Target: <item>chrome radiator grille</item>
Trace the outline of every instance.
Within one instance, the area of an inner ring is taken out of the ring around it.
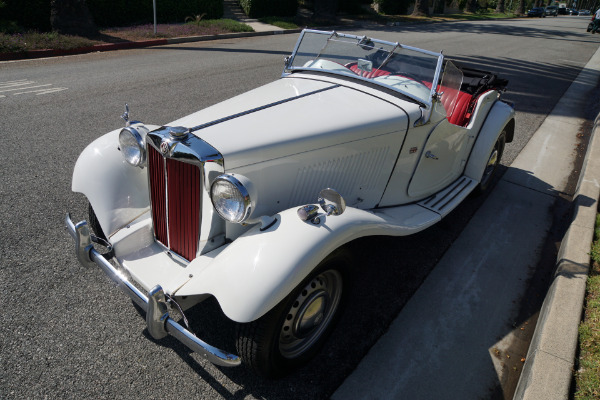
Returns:
[[[153,146],[148,145],[148,168],[152,217],[154,233],[156,240],[175,253],[189,261],[193,260],[197,254],[200,231],[201,209],[201,173],[199,168],[195,165],[164,157]]]

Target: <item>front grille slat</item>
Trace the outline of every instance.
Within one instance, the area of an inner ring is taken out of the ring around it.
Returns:
[[[174,252],[189,261],[193,260],[197,255],[200,230],[200,210],[201,174],[198,166],[169,158],[164,158],[153,146],[148,146],[149,160],[150,187],[154,232],[157,240]]]
[[[168,247],[167,222],[165,217],[166,207],[166,184],[163,157],[155,150],[149,146],[148,156],[148,164],[150,180],[150,187],[152,210],[152,217],[154,229],[154,233],[157,240]]]

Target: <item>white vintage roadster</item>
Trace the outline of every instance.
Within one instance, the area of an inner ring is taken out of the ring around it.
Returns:
[[[347,292],[348,257],[343,246],[354,239],[370,235],[409,235],[437,223],[472,192],[488,189],[506,143],[512,141],[515,127],[513,107],[499,99],[507,82],[488,72],[458,67],[437,53],[385,41],[334,32],[305,30],[301,34],[279,80],[163,126],[152,126],[129,120],[128,110],[123,116],[127,126],[98,138],[85,149],[76,163],[71,189],[84,194],[89,201],[89,224],[85,221],[74,224],[68,214],[65,222],[76,243],[76,254],[82,265],[99,265],[146,313],[148,331],[156,340],[170,334],[217,365],[234,366],[243,362],[263,376],[279,376],[308,361],[325,341],[339,315]],[[213,295],[226,316],[237,323],[237,356],[203,342],[173,317],[172,306],[184,311]],[[93,242],[103,244],[110,250],[110,258],[95,248]]]

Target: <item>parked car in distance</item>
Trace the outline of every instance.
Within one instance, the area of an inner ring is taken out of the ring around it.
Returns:
[[[579,10],[578,15],[583,16],[588,16],[590,15],[590,11],[585,9],[581,10]]]
[[[556,6],[547,6],[545,9],[545,15],[550,16],[554,16],[555,18],[558,14],[558,7]]]
[[[558,10],[558,15],[568,15],[569,11],[569,9],[565,7],[559,7]]]
[[[74,240],[76,257],[85,266],[100,266],[146,314],[147,334],[157,340],[170,335],[218,366],[236,366],[242,363],[264,377],[279,377],[306,363],[324,345],[347,301],[352,301],[349,282],[354,273],[366,274],[377,265],[352,267],[351,249],[355,239],[373,235],[401,236],[415,234],[439,222],[470,195],[491,189],[506,143],[512,142],[515,131],[514,105],[500,99],[508,82],[491,72],[469,68],[447,59],[443,53],[363,36],[304,29],[291,55],[285,58],[282,75],[270,83],[162,126],[130,120],[128,106],[124,115],[125,126],[97,138],[84,149],[75,165],[71,189],[87,198],[89,219],[75,224],[68,214],[64,221]],[[210,297],[216,301],[224,315],[237,326],[229,342],[237,354],[215,348],[195,336],[182,313]],[[97,249],[101,244],[107,249],[103,255]],[[87,303],[90,309],[103,306]]]
[[[545,11],[545,9],[541,7],[534,7],[527,12],[527,17],[538,17],[542,18],[546,16]]]

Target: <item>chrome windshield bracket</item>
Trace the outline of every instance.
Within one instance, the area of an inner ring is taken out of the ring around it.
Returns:
[[[420,109],[421,113],[421,117],[416,120],[413,126],[418,127],[426,124],[429,122],[431,115],[431,108],[427,108],[421,107]]]

